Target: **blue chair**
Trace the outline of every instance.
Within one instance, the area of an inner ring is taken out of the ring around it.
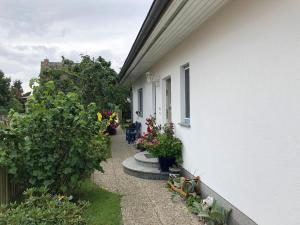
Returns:
[[[132,124],[126,129],[126,142],[127,140],[128,144],[130,144],[134,143],[136,139],[140,136],[141,127],[141,123],[137,122],[136,122]]]

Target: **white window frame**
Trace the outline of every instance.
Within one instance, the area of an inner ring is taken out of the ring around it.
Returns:
[[[181,86],[180,84],[181,90],[181,120],[180,124],[186,126],[190,126],[191,113],[190,106],[190,67],[189,63],[185,63],[187,64],[182,65],[180,69],[180,80]],[[188,77],[188,82],[187,80]],[[188,91],[187,89],[188,87]]]

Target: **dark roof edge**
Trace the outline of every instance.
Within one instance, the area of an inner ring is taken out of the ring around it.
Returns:
[[[154,0],[148,13],[137,36],[131,49],[125,61],[119,74],[119,82],[123,79],[127,71],[140,50],[141,49],[158,22],[172,1],[170,0]]]

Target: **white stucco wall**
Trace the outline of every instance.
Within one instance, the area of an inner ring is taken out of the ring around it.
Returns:
[[[205,183],[260,225],[300,225],[300,12],[300,0],[275,1],[271,0],[236,0],[229,3],[181,44],[150,70],[162,79],[170,74],[172,79],[172,114],[174,124],[180,123],[180,66],[188,62],[190,66],[191,92],[191,129],[176,125],[176,133],[184,142],[184,167],[190,172],[200,176]],[[133,84],[134,107],[136,107],[137,88],[144,86],[144,118],[152,113],[151,85],[146,82],[144,77]],[[162,104],[162,96],[163,82],[157,89],[157,121],[163,121]]]
[[[137,121],[141,123],[142,123],[142,131],[145,132],[146,130],[145,123],[145,119],[150,115],[152,115],[152,106],[153,108],[152,101],[152,88],[151,84],[147,83],[146,78],[145,76],[141,76],[138,80],[136,80],[132,87],[132,91],[133,111],[133,121]],[[141,87],[143,90],[143,112],[144,112],[142,117],[138,116],[137,117],[136,111],[138,111],[138,91]]]

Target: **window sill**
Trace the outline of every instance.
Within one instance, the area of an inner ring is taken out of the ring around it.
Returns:
[[[181,122],[177,124],[183,127],[190,128],[192,126],[190,124],[182,122]]]

